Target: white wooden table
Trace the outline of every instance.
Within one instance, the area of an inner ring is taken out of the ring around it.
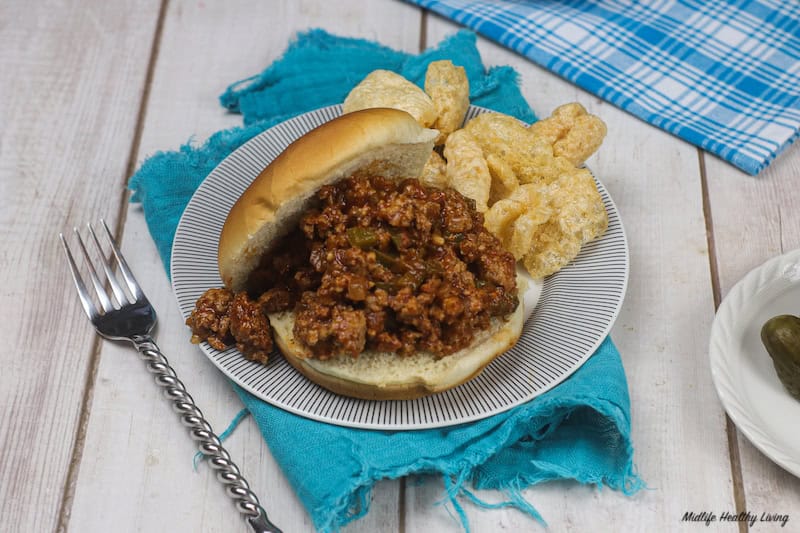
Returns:
[[[236,1],[26,2],[19,0],[0,4],[0,335],[6,347],[0,354],[0,531],[248,531],[207,467],[192,469],[193,445],[130,348],[98,340],[79,307],[56,236],[58,232],[103,216],[122,236],[122,248],[159,314],[158,342],[214,426],[220,431],[242,407],[226,380],[189,340],[139,206],[128,204],[125,182],[147,154],[178,147],[192,135],[199,143],[213,132],[240,123],[240,117],[224,113],[216,99],[228,83],[252,75],[280,56],[295,32],[317,26],[341,35],[369,38],[414,53],[456,31],[458,26],[399,1]],[[630,388],[636,465],[650,488],[630,497],[569,482],[547,483],[524,492],[556,531],[698,531],[706,525],[680,522],[685,511],[790,513],[786,531],[800,527],[800,481],[767,460],[728,421],[711,382],[707,351],[710,328],[718,302],[746,272],[771,257],[800,246],[800,146],[793,147],[756,179],[592,96],[501,47],[480,38],[479,46],[486,65],[512,64],[521,74],[523,92],[539,115],[547,115],[556,105],[576,100],[607,122],[609,134],[602,149],[589,163],[613,195],[625,223],[631,251],[631,275],[626,300],[611,335],[622,353]],[[459,523],[443,505],[440,480],[379,482],[368,515],[345,529],[351,532],[461,531]],[[313,531],[312,524],[269,452],[254,422],[249,417],[226,443],[275,522],[287,532]],[[537,531],[543,528],[517,510],[486,511],[465,504],[473,531]],[[745,531],[746,524],[716,523],[706,530]]]

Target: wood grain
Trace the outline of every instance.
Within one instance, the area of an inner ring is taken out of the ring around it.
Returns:
[[[402,3],[364,5],[360,2],[291,2],[257,3],[244,1],[221,4],[170,3],[165,19],[138,159],[162,149],[174,149],[193,136],[198,143],[215,131],[241,123],[240,117],[225,113],[216,98],[232,82],[258,72],[282,54],[297,31],[322,26],[330,32],[349,36],[381,39],[382,44],[414,52],[419,43],[419,11]],[[192,470],[193,445],[133,354],[126,347],[104,343],[98,373],[82,468],[72,510],[71,527],[74,531],[101,531],[121,522],[128,531],[244,531],[248,530],[210,471],[202,463],[196,473]],[[158,311],[160,324],[157,336],[160,345],[217,431],[221,432],[242,406],[227,380],[188,340],[189,336],[138,206],[129,206],[122,245],[133,268]],[[309,517],[273,459],[255,423],[248,417],[225,444],[275,522],[288,532],[314,530]],[[347,531],[390,531],[398,529],[399,481],[378,483],[368,516],[354,523]]]
[[[2,292],[0,332],[7,345],[0,355],[0,442],[4,448],[0,469],[0,515],[5,530],[46,531],[56,527],[86,387],[91,378],[95,336],[78,303],[56,234],[102,216],[115,222],[138,111],[159,2],[146,0],[136,2],[4,2],[0,10],[0,88],[0,229],[3,245],[0,254],[0,285]]]
[[[230,82],[255,74],[281,55],[296,31],[319,27],[344,36],[365,37],[408,52],[436,43],[459,27],[401,1],[209,1],[5,2],[0,7],[0,210],[0,333],[12,348],[0,355],[0,444],[0,530],[21,531],[248,531],[205,464],[193,469],[194,446],[130,348],[97,340],[76,300],[55,234],[103,215],[123,236],[122,248],[159,313],[158,342],[218,432],[222,430],[242,406],[224,377],[187,339],[187,333],[139,207],[125,204],[125,182],[132,168],[157,150],[176,149],[192,137],[199,143],[214,131],[241,123],[218,105],[217,97]],[[608,122],[609,133],[603,148],[588,162],[615,199],[626,227],[631,253],[631,275],[626,299],[612,336],[621,353],[629,381],[636,465],[649,488],[632,497],[563,480],[524,491],[554,531],[670,531],[701,527],[679,521],[686,511],[733,511],[736,507],[724,413],[711,384],[707,348],[715,296],[724,296],[742,276],[771,257],[800,246],[800,146],[793,146],[759,177],[750,177],[693,147],[626,114],[505,49],[480,38],[479,47],[487,65],[511,64],[521,73],[523,93],[540,116],[566,101],[578,101]],[[446,504],[441,479],[427,477],[424,483],[384,480],[373,491],[370,514],[345,529],[351,532],[461,531],[460,522]],[[275,521],[287,532],[315,530],[270,452],[253,421],[248,417],[225,443]],[[739,434],[731,444],[741,464],[741,493],[747,511],[790,513],[788,528],[758,523],[754,531],[788,531],[800,518],[800,481],[772,463]],[[544,529],[517,510],[482,510],[464,501],[472,531],[536,531]],[[716,523],[705,530],[731,532],[737,525]],[[478,497],[497,503],[504,495],[479,491]]]
[[[725,296],[735,284],[751,270],[773,257],[800,247],[800,188],[797,184],[797,178],[800,173],[800,146],[794,144],[765,171],[757,177],[747,175],[713,156],[705,155],[705,162],[709,193],[709,202],[717,260],[721,297]],[[800,506],[800,480],[773,463],[750,443],[744,435],[737,433],[737,440],[742,470],[744,493],[748,510],[759,515],[763,512],[791,514],[790,523],[800,521],[796,511]],[[760,531],[786,531],[779,525],[759,523],[753,529]]]

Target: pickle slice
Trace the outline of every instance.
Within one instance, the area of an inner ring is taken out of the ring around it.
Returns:
[[[786,389],[795,399],[800,400],[800,317],[789,315],[781,315],[770,318],[761,328],[761,339],[773,362],[774,367],[778,377]]]

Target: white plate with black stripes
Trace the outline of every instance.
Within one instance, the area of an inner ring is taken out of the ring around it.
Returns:
[[[577,258],[559,272],[544,279],[541,285],[530,290],[541,290],[538,303],[526,323],[520,339],[512,349],[496,359],[474,379],[454,389],[416,400],[398,401],[367,401],[339,396],[322,388],[301,375],[276,352],[266,366],[246,360],[234,347],[220,352],[201,342],[200,349],[222,372],[247,391],[265,401],[302,416],[333,424],[370,429],[407,430],[449,426],[481,419],[505,411],[530,400],[554,387],[576,371],[592,354],[609,332],[619,312],[627,287],[629,260],[627,241],[617,209],[604,186],[598,181],[598,186],[609,217],[609,227],[602,237],[584,246]],[[341,106],[332,106],[310,112],[277,125],[256,136],[227,157],[203,182],[190,201],[177,228],[171,257],[171,280],[183,318],[189,316],[198,297],[207,289],[222,286],[217,265],[217,249],[220,232],[231,207],[256,176],[294,140],[306,132],[340,115]],[[468,113],[469,118],[487,110],[472,105]]]

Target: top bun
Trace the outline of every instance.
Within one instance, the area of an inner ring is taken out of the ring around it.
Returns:
[[[261,172],[233,206],[222,229],[219,243],[218,258],[220,275],[226,287],[235,291],[243,290],[249,274],[255,269],[262,255],[297,223],[314,195],[320,188],[362,171],[397,180],[418,177],[432,150],[438,131],[423,128],[405,111],[386,108],[374,108],[348,113],[328,122],[305,134],[290,145]]]

